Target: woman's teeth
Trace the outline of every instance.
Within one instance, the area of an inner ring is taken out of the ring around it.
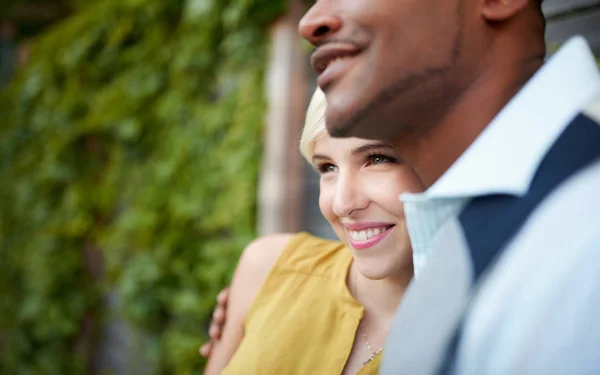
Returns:
[[[386,231],[389,227],[385,227],[387,228],[374,228],[358,231],[348,230],[348,234],[349,233],[351,238],[356,241],[364,241],[369,239],[374,236],[378,235]]]

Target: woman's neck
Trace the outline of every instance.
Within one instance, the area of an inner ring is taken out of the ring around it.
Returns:
[[[413,271],[412,264],[393,277],[389,277],[381,280],[371,280],[363,276],[354,265],[351,266],[348,283],[354,296],[365,308],[365,315],[378,320],[384,320],[392,319],[408,285],[413,276]]]

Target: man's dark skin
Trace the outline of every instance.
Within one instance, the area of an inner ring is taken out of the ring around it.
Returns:
[[[319,77],[317,82],[326,95],[328,105],[326,117],[328,131],[334,136],[382,139],[390,142],[402,153],[404,160],[414,168],[425,186],[430,186],[456,161],[508,102],[542,65],[546,52],[544,40],[545,21],[541,12],[541,0],[323,0],[317,0],[299,23],[299,33],[316,47],[310,60]],[[328,64],[335,57],[346,57],[338,61]],[[210,343],[203,354],[210,355]],[[220,319],[212,323],[218,328]],[[219,330],[213,327],[212,334]]]
[[[541,66],[545,55],[544,31],[545,25],[540,8],[540,0],[374,0],[370,1],[348,0],[318,0],[300,21],[299,33],[315,46],[311,61],[318,74],[331,56],[351,55],[330,67],[318,77],[318,83],[325,93],[328,104],[326,120],[329,132],[334,136],[382,139],[392,142],[402,154],[406,162],[413,166],[426,186],[433,184],[457,159],[512,97]]]

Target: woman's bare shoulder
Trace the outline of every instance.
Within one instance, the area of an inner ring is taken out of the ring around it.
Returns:
[[[295,235],[290,233],[282,233],[278,234],[272,234],[259,237],[246,246],[240,259],[239,267],[244,267],[247,272],[253,273],[255,277],[260,277],[265,278],[277,260],[281,255]]]
[[[251,305],[270,271],[281,254],[286,248],[289,242],[294,238],[294,234],[274,234],[257,238],[246,246],[238,262],[230,289],[226,313],[227,317],[221,341],[217,342],[205,370],[205,374],[219,374],[227,365],[238,348],[244,335],[244,323]]]

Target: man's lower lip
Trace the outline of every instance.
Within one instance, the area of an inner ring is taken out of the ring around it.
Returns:
[[[345,72],[352,61],[352,57],[348,57],[337,61],[327,68],[318,76],[317,81],[318,86],[323,90],[327,85],[331,84],[334,80],[339,78]]]
[[[357,250],[362,250],[367,249],[373,246],[381,241],[395,229],[395,225],[389,229],[364,241],[358,241],[354,240],[350,237],[347,238],[351,247]]]

